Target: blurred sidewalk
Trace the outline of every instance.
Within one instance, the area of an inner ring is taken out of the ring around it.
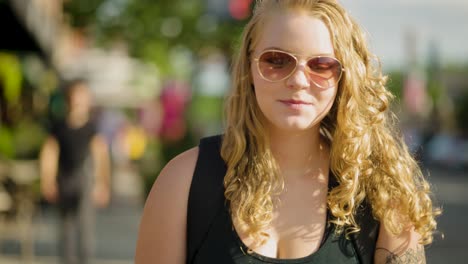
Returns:
[[[113,195],[111,203],[108,208],[98,210],[96,222],[96,252],[93,264],[133,264],[138,228],[143,206],[140,178],[134,173],[130,171],[121,170],[113,176]],[[30,260],[21,258],[21,249],[19,241],[15,239],[8,239],[0,241],[0,264],[26,264],[30,263],[39,264],[59,264],[57,238],[58,237],[57,228],[59,221],[56,208],[48,207],[38,208],[33,222],[34,252],[34,258]]]
[[[431,182],[437,203],[441,206],[443,211],[441,216],[437,220],[439,234],[435,236],[434,241],[426,250],[428,264],[450,263],[467,263],[468,257],[468,226],[468,174],[466,170],[460,169],[453,169],[438,167],[428,167],[429,173],[428,180]]]
[[[451,169],[440,167],[430,167],[426,169],[429,171],[426,177],[432,185],[433,190],[435,194],[436,198],[442,205],[447,204],[468,205],[468,174],[467,170],[461,169]]]

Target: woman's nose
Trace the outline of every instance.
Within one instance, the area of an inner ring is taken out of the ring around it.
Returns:
[[[306,66],[302,65],[298,65],[292,74],[287,79],[287,84],[288,88],[295,89],[304,89],[309,87],[310,86],[310,82],[308,76],[307,69],[306,71]]]

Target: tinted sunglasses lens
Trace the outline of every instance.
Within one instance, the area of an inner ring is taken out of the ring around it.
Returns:
[[[308,61],[307,65],[310,71],[310,76],[313,82],[317,85],[322,88],[329,88],[333,87],[338,83],[342,73],[342,67],[339,61],[331,57],[317,57]]]
[[[261,55],[258,61],[258,68],[261,75],[266,79],[270,81],[277,81],[281,80],[285,78],[292,72],[293,72],[296,66],[296,62],[295,58],[290,55],[286,53],[275,51],[267,51]]]

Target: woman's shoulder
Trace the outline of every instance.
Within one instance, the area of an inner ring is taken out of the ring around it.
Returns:
[[[212,165],[216,157],[219,156],[219,152],[222,140],[222,136],[220,135],[201,138],[199,146],[194,147],[178,155],[167,163],[156,180],[155,186],[162,185],[162,188],[168,187],[181,188],[177,191],[183,191],[188,193],[197,164],[201,162],[200,166],[206,163],[205,160]],[[199,161],[200,157],[203,160]]]
[[[164,203],[171,204],[178,203],[179,208],[187,208],[186,200],[188,199],[188,195],[198,156],[198,147],[194,147],[178,155],[167,163],[162,170],[154,183],[152,188],[147,198],[145,207],[149,209],[155,206],[164,206]]]
[[[199,149],[198,146],[185,151],[178,155],[167,163],[163,169],[155,182],[155,186],[162,185],[162,188],[170,187],[179,189],[180,192],[183,188],[184,189],[188,190],[195,168],[196,162],[198,158]]]
[[[167,163],[156,180],[148,197],[147,198],[140,225],[135,261],[137,263],[153,263],[155,259],[161,260],[161,263],[183,263],[185,259],[186,243],[186,228],[180,228],[186,226],[187,210],[188,198],[190,186],[198,156],[198,147],[195,147],[180,154]]]

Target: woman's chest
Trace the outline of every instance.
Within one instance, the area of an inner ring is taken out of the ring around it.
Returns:
[[[243,244],[252,251],[265,256],[273,258],[285,258],[289,259],[305,257],[317,251],[324,239],[327,220],[326,194],[322,195],[319,193],[299,194],[296,192],[286,192],[281,198],[280,203],[275,208],[273,212],[273,220],[268,228],[261,230],[261,233],[266,234],[265,239],[265,243],[260,244],[258,240],[248,235],[246,230],[234,220],[233,222],[234,229]]]
[[[196,256],[194,263],[228,263],[237,264],[250,263],[254,264],[269,263],[301,263],[305,264],[312,263],[359,263],[351,241],[344,238],[344,235],[335,235],[332,226],[325,227],[323,234],[319,235],[303,230],[299,232],[291,232],[289,240],[284,240],[278,243],[274,240],[263,249],[272,251],[260,251],[262,250],[251,251],[247,245],[241,240],[238,234],[233,227],[229,213],[227,209],[217,215],[210,229]],[[277,252],[284,250],[290,255],[275,255],[269,253],[273,252]],[[300,232],[304,232],[300,239],[295,238]]]

